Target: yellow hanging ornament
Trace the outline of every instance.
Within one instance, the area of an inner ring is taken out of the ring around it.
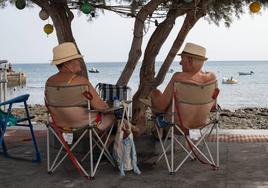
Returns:
[[[52,33],[54,29],[53,25],[50,24],[46,24],[43,29],[44,29],[44,32],[48,35]]]
[[[251,12],[254,13],[255,13],[259,12],[261,8],[261,4],[260,3],[256,1],[256,2],[251,3],[249,7]]]

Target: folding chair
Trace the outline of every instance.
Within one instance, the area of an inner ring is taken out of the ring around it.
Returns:
[[[29,127],[30,129],[31,134],[34,147],[35,151],[35,157],[34,162],[41,162],[41,159],[33,129],[33,127],[31,121],[34,117],[29,114],[28,105],[27,106],[27,101],[30,95],[29,94],[25,94],[9,100],[0,103],[0,107],[7,105],[8,105],[8,108],[6,112],[2,111],[2,115],[0,119],[0,146],[2,146],[3,154],[7,157],[9,157],[8,150],[4,140],[4,138],[7,127],[13,124],[12,126]],[[11,114],[13,105],[17,103],[23,103],[25,111],[25,113],[23,117],[18,117],[14,116]],[[13,118],[13,123],[10,124],[10,118]]]
[[[116,97],[119,101],[127,101],[128,106],[127,115],[130,120],[131,120],[132,114],[132,107],[131,103],[132,97],[132,90],[130,87],[126,86],[116,85],[104,83],[98,83],[95,87],[100,97],[110,105],[108,106],[113,106],[113,102]]]
[[[47,109],[49,114],[51,118],[48,121],[47,128],[47,170],[49,173],[53,173],[65,159],[68,156],[80,174],[88,178],[93,179],[99,165],[101,159],[104,154],[113,166],[115,166],[113,159],[107,148],[107,144],[111,134],[113,126],[109,129],[104,142],[101,135],[100,137],[96,130],[97,129],[96,124],[92,122],[91,114],[89,113],[88,123],[84,127],[78,128],[72,128],[72,125],[67,129],[62,128],[56,123],[55,118],[51,112],[52,107],[60,108],[64,108],[82,106],[87,106],[88,109],[84,108],[89,112],[94,112],[108,113],[113,112],[114,109],[101,110],[90,110],[90,101],[84,96],[85,92],[88,93],[88,85],[72,85],[68,86],[46,86],[46,96],[45,100]],[[89,142],[88,151],[82,158],[81,160],[78,160],[78,156],[76,156],[74,150],[78,145],[81,140],[87,138]],[[51,165],[50,160],[51,156],[50,149],[50,132],[54,135],[61,145]],[[90,166],[90,172],[88,173],[81,163],[89,156]],[[72,139],[74,133],[78,131],[78,130],[82,130],[82,134],[72,143],[71,139]],[[100,151],[100,153],[96,160],[94,158],[94,153],[93,155],[94,148],[98,148]],[[94,165],[95,160],[96,162]]]
[[[196,158],[202,163],[209,164],[216,170],[219,166],[219,151],[218,128],[218,118],[219,116],[218,111],[219,106],[215,105],[216,111],[214,116],[207,123],[199,125],[191,125],[195,129],[190,129],[185,126],[185,120],[182,115],[185,105],[189,107],[198,108],[204,105],[209,105],[217,104],[216,101],[219,91],[217,85],[217,81],[207,84],[198,84],[183,82],[176,82],[174,85],[174,90],[172,102],[172,108],[171,112],[161,112],[154,110],[150,101],[142,99],[141,101],[146,105],[152,108],[155,113],[151,116],[155,123],[155,127],[161,146],[162,152],[156,162],[159,162],[164,156],[166,163],[170,175],[178,171],[188,158],[194,159]],[[207,143],[207,139],[213,131],[215,128],[216,142],[216,162],[215,162],[210,149]],[[181,151],[180,148],[186,152],[186,155],[180,163],[175,167],[175,152]],[[190,131],[190,137],[193,130],[198,130],[200,137],[196,142],[189,138],[188,134]],[[205,117],[209,118],[211,107],[206,109],[207,111],[201,111],[192,118],[196,118],[201,112]],[[179,132],[186,139],[182,139],[188,144],[189,148],[185,147],[185,146],[175,133],[175,131]],[[159,128],[167,127],[168,129],[166,137],[162,139]],[[163,118],[164,115],[171,115],[171,121],[168,121]],[[201,149],[201,142],[206,150],[207,154]],[[170,152],[170,158],[169,160],[167,153]],[[177,120],[175,123],[175,118]]]
[[[131,128],[132,124],[130,123],[132,116],[132,101],[131,88],[127,86],[109,84],[105,83],[99,83],[96,85],[96,89],[99,94],[100,97],[104,100],[111,106],[116,106],[114,99],[119,100],[122,108],[118,110],[115,110],[115,115],[118,120],[117,129],[121,129],[119,128],[122,127],[124,121],[123,120],[127,121],[130,128],[133,131]],[[131,153],[132,157],[132,163],[133,169],[135,173],[139,174],[141,173],[137,165],[137,160],[135,146],[133,139],[133,134],[131,139],[121,140],[124,146],[122,150],[123,155],[121,160],[117,152],[113,153],[115,159],[119,165],[120,175],[123,176],[125,175],[124,170],[124,159],[122,159],[126,157],[128,151],[127,150],[128,145],[132,145],[131,152],[129,151]],[[116,146],[114,149],[117,148]]]

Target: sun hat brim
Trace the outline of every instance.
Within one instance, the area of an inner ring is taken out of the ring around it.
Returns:
[[[83,56],[79,54],[75,54],[75,55],[70,56],[58,59],[53,59],[51,62],[52,65],[58,65],[71,60],[76,59],[83,58]]]
[[[176,55],[182,56],[183,55],[195,58],[196,59],[205,61],[209,58],[201,56],[194,54],[192,54],[187,52],[183,52],[179,54]]]

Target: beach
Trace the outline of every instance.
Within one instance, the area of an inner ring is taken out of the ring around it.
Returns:
[[[220,113],[219,123],[219,127],[222,129],[268,129],[268,108],[261,108],[253,107],[251,108],[240,108],[234,111],[231,111],[227,109],[222,109]],[[31,121],[34,122],[35,128],[38,129],[43,128],[46,123],[47,119],[47,111],[45,106],[43,105],[30,105],[29,108],[30,113],[36,117]],[[22,108],[15,108],[13,114],[20,116],[24,113],[24,109]]]

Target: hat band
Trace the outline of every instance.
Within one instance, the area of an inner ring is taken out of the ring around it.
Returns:
[[[67,56],[62,58],[54,59],[53,60],[53,61],[57,61],[65,59],[78,55],[81,55],[79,54],[75,54],[73,55]]]
[[[180,54],[178,55],[185,55],[201,60],[207,60],[207,58],[206,57],[195,54],[194,54],[187,52],[184,51]]]

